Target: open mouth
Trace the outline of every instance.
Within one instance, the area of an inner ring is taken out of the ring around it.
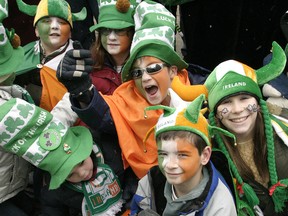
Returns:
[[[152,95],[156,94],[157,90],[158,92],[158,87],[153,85],[149,86],[147,86],[144,88],[146,92],[150,95]]]
[[[54,33],[53,33],[48,36],[60,36],[60,34]]]

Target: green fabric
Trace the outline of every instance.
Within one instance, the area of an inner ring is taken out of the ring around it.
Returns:
[[[28,44],[23,47],[25,54],[23,58],[24,58],[24,61],[18,67],[15,72],[16,72],[16,75],[20,75],[30,71],[36,68],[40,63],[40,47],[35,47],[36,43],[36,41],[35,41]]]
[[[233,60],[228,60],[221,63],[215,68],[207,78],[204,84],[207,88],[208,92],[208,103],[210,111],[214,111],[215,107],[220,101],[229,96],[238,93],[249,93],[255,96],[259,99],[263,98],[259,85],[262,85],[280,75],[285,68],[286,60],[286,56],[284,50],[275,42],[273,42],[273,57],[270,63],[259,69],[255,70],[248,66],[240,62]]]
[[[65,180],[75,165],[79,164],[89,156],[92,150],[92,137],[88,129],[81,126],[69,128],[61,123],[61,122],[53,118],[51,114],[45,110],[30,104],[20,99],[12,99],[1,105],[2,111],[0,115],[0,132],[1,146],[7,151],[18,155],[37,167],[44,170],[48,171],[51,175],[50,189],[54,189],[60,186]]]
[[[24,52],[21,46],[20,46],[16,48],[12,47],[11,41],[9,40],[13,40],[14,34],[13,32],[11,36],[6,34],[10,32],[9,31],[5,29],[2,23],[0,23],[0,72],[0,76],[2,76],[10,74],[14,72],[18,66],[23,61],[24,53]]]
[[[101,28],[122,29],[134,26],[134,20],[133,18],[134,10],[137,4],[135,0],[127,0],[127,4],[129,2],[130,6],[127,8],[127,12],[121,12],[117,9],[116,4],[117,4],[117,0],[98,0],[99,9],[99,13],[98,22],[97,24],[90,27],[90,31],[92,32]],[[121,1],[124,2],[126,1]]]
[[[25,3],[21,0],[16,0],[19,10],[26,14],[30,15],[31,16],[35,16],[34,19],[34,27],[40,19],[44,17],[52,16],[61,18],[69,23],[72,28],[73,26],[73,21],[82,20],[86,19],[87,13],[86,8],[82,8],[81,12],[76,13],[72,13],[71,10],[70,5],[64,0],[41,0],[38,5],[38,6],[33,5],[29,5]]]

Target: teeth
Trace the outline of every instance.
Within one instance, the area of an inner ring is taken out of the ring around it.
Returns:
[[[241,117],[243,118],[231,119],[232,122],[236,122],[236,123],[244,121],[247,117]]]

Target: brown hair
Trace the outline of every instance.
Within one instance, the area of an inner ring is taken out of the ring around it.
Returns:
[[[198,152],[200,156],[202,152],[207,145],[205,141],[198,135],[192,132],[188,131],[179,131],[173,130],[175,131],[167,131],[162,133],[157,136],[156,141],[157,142],[165,140],[165,141],[170,140],[175,140],[176,138],[183,139],[187,140],[189,143],[194,144],[198,151]]]
[[[256,120],[255,129],[253,139],[254,146],[253,149],[253,157],[256,167],[258,170],[260,176],[264,179],[270,178],[269,177],[269,172],[267,162],[267,144],[265,134],[265,127],[263,121],[263,117],[261,112],[258,112],[258,114]],[[226,147],[242,178],[249,181],[254,180],[254,176],[252,171],[246,162],[241,156],[237,146],[234,146],[234,141],[230,138],[226,136],[221,135],[221,139],[222,139]],[[225,126],[223,125],[219,119],[215,118],[217,126],[227,130]]]
[[[101,42],[101,31],[98,31],[97,37],[96,41],[92,44],[90,49],[92,58],[94,63],[94,67],[96,70],[100,70],[103,69],[105,61],[105,57],[114,65],[116,65],[113,59],[109,53],[105,50]],[[134,29],[132,28],[128,28],[127,33],[127,37],[133,36],[134,34]]]

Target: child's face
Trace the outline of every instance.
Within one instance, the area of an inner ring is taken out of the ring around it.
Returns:
[[[93,162],[91,158],[92,157],[89,157],[86,159],[81,163],[75,166],[66,180],[69,181],[73,183],[77,183],[82,181],[86,181],[90,179],[92,177],[93,173]]]
[[[168,90],[171,86],[172,80],[177,73],[177,67],[175,66],[168,67],[164,65],[164,67],[156,73],[150,74],[145,71],[138,79],[134,77],[134,81],[137,88],[145,99],[152,105],[158,105],[160,104],[170,106],[170,97],[168,94]],[[131,70],[132,71],[135,69],[142,69],[148,66],[154,66],[152,65],[158,63],[162,64],[163,62],[159,59],[154,57],[150,57],[146,56],[148,57],[143,57],[135,62]]]
[[[130,52],[130,46],[132,41],[133,35],[131,29],[127,28],[128,29],[121,29],[117,30],[109,29],[104,29],[101,31],[101,42],[105,50],[113,57],[117,58],[121,57],[121,59],[125,60],[129,54]]]
[[[58,49],[66,43],[69,39],[71,35],[71,31],[69,23],[62,19],[57,17],[44,17],[37,22],[35,30],[36,36],[40,38],[41,42],[42,45],[45,50],[46,54],[48,54]]]
[[[211,148],[207,146],[203,151],[201,155],[199,155],[198,150],[193,144],[189,142],[185,139],[179,138],[174,139],[176,140],[162,140],[157,143],[158,151],[158,160],[159,166],[161,170],[166,177],[167,181],[171,184],[173,184],[176,190],[181,188],[181,191],[187,193],[191,191],[194,187],[198,185],[201,179],[202,175],[202,166],[208,163],[210,156]]]
[[[234,96],[230,97],[222,101],[220,105],[217,108],[217,117],[228,130],[236,136],[238,141],[243,140],[247,140],[253,138],[257,115],[259,107],[256,99],[250,95],[244,94]]]

